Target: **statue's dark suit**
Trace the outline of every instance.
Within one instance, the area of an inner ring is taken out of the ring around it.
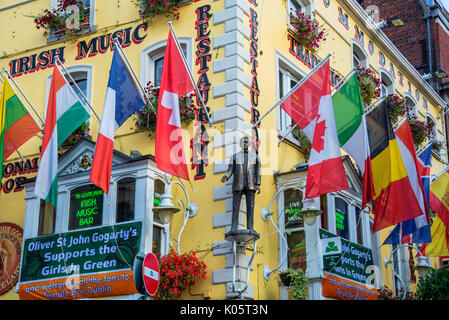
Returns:
[[[245,194],[247,207],[247,230],[253,230],[254,222],[254,208],[255,192],[259,187],[261,182],[260,169],[260,162],[259,157],[257,154],[247,149],[233,155],[225,175],[227,181],[233,174],[234,178],[232,186],[233,196],[233,206],[231,230],[237,230],[239,211],[242,195]]]

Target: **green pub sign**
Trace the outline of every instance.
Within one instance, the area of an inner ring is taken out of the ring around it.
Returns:
[[[102,219],[104,195],[103,190],[91,184],[74,189],[71,193],[70,202],[70,215],[69,228],[72,230],[102,225]]]

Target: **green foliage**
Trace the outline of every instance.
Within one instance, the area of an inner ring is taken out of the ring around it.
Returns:
[[[437,269],[431,269],[428,274],[425,278],[420,280],[417,285],[417,294],[420,299],[427,300],[449,300],[449,270],[446,268],[441,268]]]
[[[287,270],[289,278],[291,279],[289,287],[290,291],[290,294],[293,299],[299,300],[303,300],[307,299],[308,295],[308,289],[309,281],[303,269],[297,268],[299,269],[289,269]]]

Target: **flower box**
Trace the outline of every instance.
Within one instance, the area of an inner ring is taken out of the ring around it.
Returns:
[[[311,150],[311,142],[309,139],[301,129],[297,127],[296,127],[292,130],[292,134],[295,139],[299,142],[299,148],[300,150],[304,155],[306,162],[309,159]]]
[[[159,88],[154,86],[150,81],[144,89],[147,97],[149,98],[149,102],[139,110],[136,112],[137,118],[135,123],[136,131],[140,131],[147,130],[154,132],[156,127],[156,115],[153,111],[157,111],[159,95]],[[189,124],[195,117],[195,112],[194,99],[195,95],[193,92],[192,94],[183,96],[179,100],[180,114],[180,118],[182,123]]]
[[[304,14],[299,12],[293,9],[290,14],[290,24],[291,28],[290,30],[295,39],[313,51],[319,48],[319,43],[326,40],[325,37],[325,30],[313,16]]]
[[[380,80],[372,69],[363,67],[357,66],[356,70],[361,96],[363,101],[366,105],[370,105],[373,101],[379,98],[381,94]]]
[[[84,5],[83,1],[75,0],[62,0],[55,9],[46,9],[40,14],[36,16],[27,16],[33,18],[37,29],[45,29],[44,36],[49,36],[50,42],[90,29],[90,7]],[[69,18],[73,13],[67,11],[69,6],[78,6],[79,10],[79,29],[69,29],[67,22],[71,22]]]
[[[169,18],[178,20],[180,16],[178,9],[180,0],[133,0],[134,4],[139,8],[139,16],[144,19],[145,19],[149,22],[157,15],[161,15]]]

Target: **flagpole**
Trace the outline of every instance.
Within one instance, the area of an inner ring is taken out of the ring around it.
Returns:
[[[212,125],[212,123],[207,109],[204,102],[203,97],[194,79],[191,71],[185,57],[183,52],[182,51],[175,32],[172,25],[171,21],[168,22],[168,23],[173,35],[176,44],[188,73],[191,80],[193,84],[198,97],[203,109],[204,109],[210,128]]]
[[[418,155],[424,151],[428,146],[432,144],[432,141],[428,141],[427,143],[416,151],[417,156]]]
[[[70,79],[80,93],[82,97],[85,101],[93,113],[96,117],[99,122],[100,122],[100,119],[93,108],[88,100],[71,75],[59,59],[59,58],[57,55],[55,61],[56,61],[56,65],[60,71],[59,66],[61,66],[66,74]]]
[[[376,100],[365,109],[365,115],[367,115],[372,111],[379,105],[381,104],[376,104],[381,100],[386,98],[383,96],[382,96]]]
[[[406,116],[405,115],[403,116],[394,124],[393,125],[393,130],[396,130],[398,128],[400,123],[405,119],[406,119]]]
[[[294,125],[295,126],[292,126],[288,132],[282,137],[278,143],[278,145],[279,147],[281,143],[297,126],[296,122]]]
[[[335,85],[334,89],[335,91],[333,95],[346,83],[349,79],[348,79],[351,74],[357,69],[355,68],[356,67],[352,68],[350,72],[342,79]]]
[[[40,125],[39,124],[34,117],[29,111],[28,109],[22,101],[22,103],[32,117],[33,119],[41,130],[42,132],[42,127],[43,126],[44,126],[45,122],[42,119],[39,114],[31,103],[18,85],[13,78],[9,72],[9,71],[4,68],[3,67],[0,71],[1,74],[1,71],[5,72],[8,76],[8,78],[12,81],[15,86],[23,96],[27,102],[31,107],[38,117],[42,124],[43,125],[42,126]],[[18,97],[20,101],[20,97],[18,95]]]
[[[305,82],[313,75],[315,71],[321,67],[329,58],[332,54],[328,54],[317,66],[302,79],[283,97],[279,100],[261,117],[259,119],[256,123],[252,125],[252,128],[256,128],[260,123],[262,119],[266,116],[275,108],[279,105],[281,104],[295,91]]]
[[[114,46],[115,47],[119,49],[119,52],[126,62],[134,77],[141,91],[141,93],[145,101],[148,105],[152,105],[151,104],[149,100],[141,83],[127,57],[119,41],[118,42],[118,38],[115,38],[111,40],[113,40]],[[157,112],[152,106],[151,106],[151,110],[156,116]]]

